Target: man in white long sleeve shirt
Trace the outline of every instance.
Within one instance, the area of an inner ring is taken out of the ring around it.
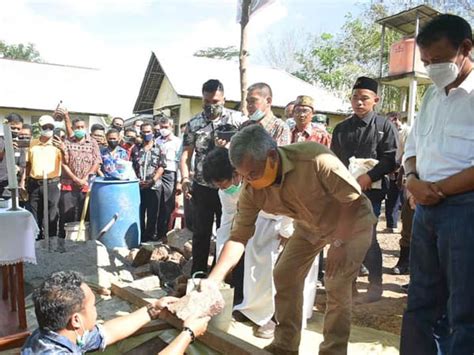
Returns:
[[[474,285],[471,278],[474,273],[474,82],[473,64],[470,59],[473,45],[471,28],[467,21],[455,15],[440,15],[425,26],[419,33],[417,43],[428,74],[434,84],[426,93],[416,121],[406,143],[405,156],[405,168],[407,179],[407,188],[413,196],[417,204],[414,217],[411,245],[410,270],[411,274],[407,307],[403,320],[400,351],[401,355],[422,354],[474,354]]]

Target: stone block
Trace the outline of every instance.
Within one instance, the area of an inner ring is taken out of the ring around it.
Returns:
[[[150,263],[150,267],[153,274],[159,277],[162,284],[168,283],[172,282],[182,274],[181,266],[180,265],[170,261],[160,261],[156,262],[154,261]]]

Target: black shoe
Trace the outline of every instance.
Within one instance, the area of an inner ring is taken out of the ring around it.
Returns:
[[[382,297],[383,290],[382,285],[372,285],[370,283],[367,292],[359,297],[356,301],[357,304],[362,304],[371,303],[379,301]]]
[[[409,284],[410,283],[406,284],[405,284],[401,286],[401,288],[404,292],[408,294]]]
[[[267,346],[263,349],[270,353],[276,355],[298,355],[298,351],[292,351],[280,348],[271,344]]]
[[[362,264],[360,268],[359,275],[360,276],[367,276],[369,275],[369,271],[366,266]]]
[[[409,274],[409,260],[410,248],[408,247],[401,247],[400,252],[400,256],[398,261],[396,265],[391,269],[391,273],[395,275],[405,275]]]
[[[239,311],[233,311],[232,314],[233,319],[237,322],[243,322],[241,323],[250,322],[250,318],[249,320],[244,314]]]

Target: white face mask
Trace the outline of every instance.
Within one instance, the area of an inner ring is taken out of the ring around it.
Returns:
[[[161,136],[163,137],[167,137],[171,134],[171,130],[169,129],[163,128],[165,129],[160,129],[159,131]]]
[[[53,135],[54,131],[52,130],[41,130],[41,136],[48,138],[51,138]]]
[[[464,64],[465,59],[464,59],[460,69],[456,63],[450,62],[439,63],[431,64],[426,66],[427,73],[430,78],[433,82],[439,89],[443,89],[452,83],[457,79]]]

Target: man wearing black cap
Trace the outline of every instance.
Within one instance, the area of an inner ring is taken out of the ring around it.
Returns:
[[[396,166],[396,153],[398,141],[396,128],[393,124],[382,116],[373,111],[380,98],[377,95],[378,85],[376,81],[367,77],[359,77],[354,85],[351,98],[351,103],[354,113],[353,115],[336,126],[333,132],[331,149],[348,168],[350,157],[375,159],[379,162],[370,170],[357,178],[359,185],[371,201],[374,212],[377,217],[380,215],[381,203],[386,193],[388,186],[386,179],[386,175],[394,171]],[[364,263],[369,271],[369,286],[367,294],[360,300],[364,303],[373,302],[379,300],[382,294],[382,253],[376,237],[376,227],[374,224],[372,243],[367,253]],[[372,184],[381,180],[381,188],[372,188]]]

